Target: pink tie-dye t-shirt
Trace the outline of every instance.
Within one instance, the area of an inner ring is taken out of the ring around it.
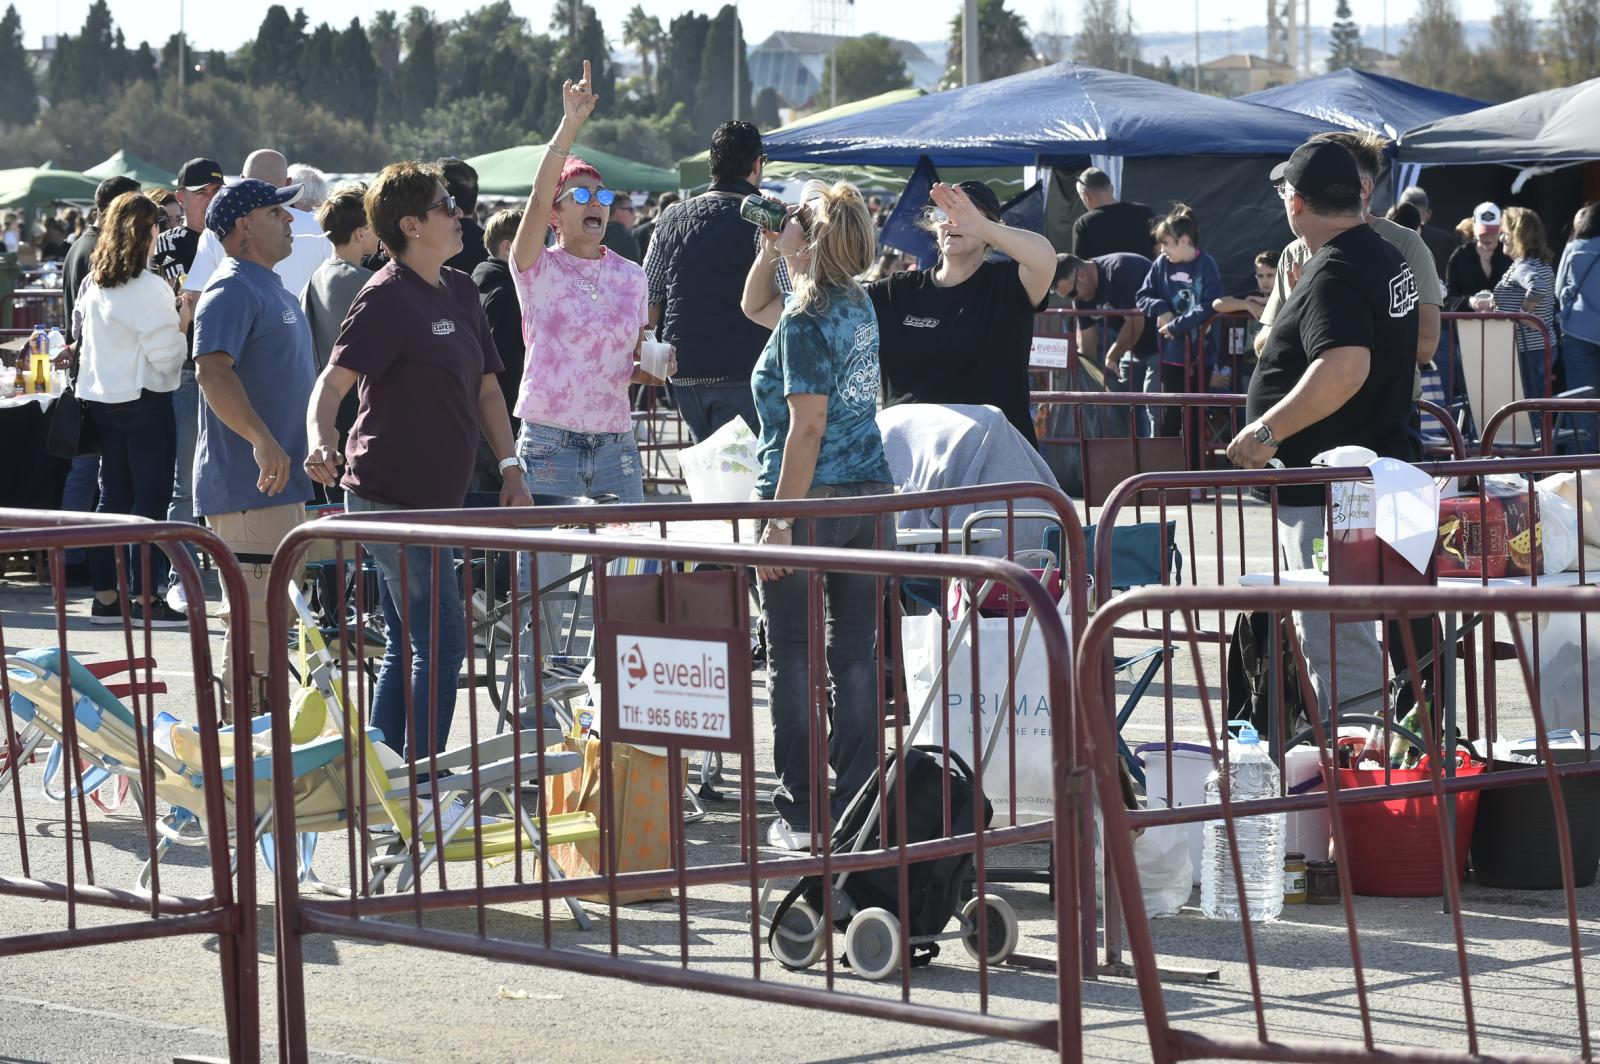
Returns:
[[[529,270],[512,270],[521,309],[526,359],[515,412],[520,419],[573,431],[624,433],[632,429],[628,390],[640,329],[648,325],[647,286],[643,268],[606,248],[599,260],[578,259],[557,246],[547,247]],[[590,284],[597,296],[590,299]]]

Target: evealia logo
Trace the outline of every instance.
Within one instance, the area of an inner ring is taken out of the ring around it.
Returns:
[[[633,647],[624,652],[621,659],[621,663],[624,674],[628,680],[629,689],[633,688],[648,675],[648,668],[639,645],[635,643]]]

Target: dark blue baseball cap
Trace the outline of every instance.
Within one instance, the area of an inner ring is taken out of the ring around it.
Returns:
[[[206,211],[206,227],[220,239],[224,238],[230,233],[238,219],[263,206],[292,204],[301,196],[302,185],[293,184],[278,188],[260,180],[247,178],[223,187],[212,200]]]

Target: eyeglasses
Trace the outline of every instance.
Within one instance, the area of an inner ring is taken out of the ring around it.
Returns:
[[[447,214],[454,214],[457,210],[457,203],[456,198],[452,195],[448,195],[440,200],[429,205],[418,217],[424,217],[441,207],[445,208]]]
[[[592,190],[584,186],[576,186],[566,190],[556,199],[556,203],[569,197],[577,204],[581,206],[589,204],[593,199],[603,206],[610,207],[615,200],[615,192],[607,188],[602,187],[598,189]]]

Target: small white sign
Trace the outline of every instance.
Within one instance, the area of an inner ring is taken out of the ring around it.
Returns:
[[[1070,342],[1067,338],[1034,336],[1032,342],[1030,357],[1030,366],[1038,368],[1063,369],[1067,368],[1071,350]]]
[[[618,724],[623,728],[667,735],[730,739],[732,735],[728,649],[726,642],[628,635],[618,637],[616,645],[616,681]]]

